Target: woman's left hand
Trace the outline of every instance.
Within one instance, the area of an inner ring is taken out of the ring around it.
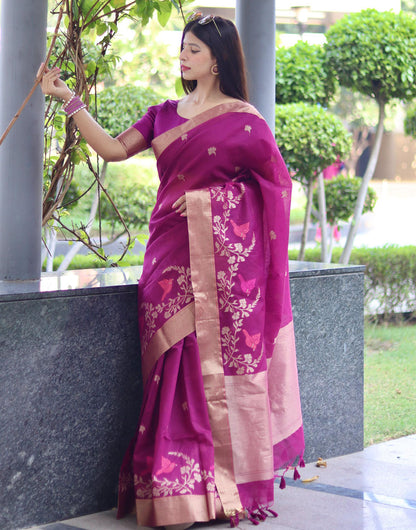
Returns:
[[[182,216],[185,217],[187,216],[186,205],[186,196],[182,195],[178,200],[173,203],[172,208],[178,213]]]

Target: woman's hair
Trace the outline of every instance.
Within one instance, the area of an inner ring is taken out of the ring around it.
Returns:
[[[204,17],[201,16],[187,23],[183,31],[181,43],[181,51],[183,47],[183,41],[186,33],[190,31],[200,40],[209,47],[217,62],[221,93],[244,101],[248,101],[248,95],[246,75],[245,61],[241,43],[237,30],[233,22],[218,16],[214,16],[210,22],[202,24],[197,23]],[[182,75],[182,85],[186,94],[188,94],[196,88],[197,82],[185,80]]]

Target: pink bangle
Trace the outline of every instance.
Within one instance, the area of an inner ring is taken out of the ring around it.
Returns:
[[[87,107],[79,97],[74,95],[65,107],[64,109],[69,119],[69,117],[71,117],[78,112],[83,109]]]
[[[71,100],[65,107],[64,111],[68,114],[70,113],[78,107],[83,104],[83,103],[79,97],[78,96],[74,96]]]
[[[83,104],[82,105],[66,116],[69,118],[71,117],[81,110],[85,109],[87,105]]]
[[[64,109],[62,110],[66,110],[67,108],[76,96],[75,97],[75,92],[72,92],[72,94],[69,100],[65,103],[64,104],[62,108]]]

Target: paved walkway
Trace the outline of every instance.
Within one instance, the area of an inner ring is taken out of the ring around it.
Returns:
[[[414,229],[416,225],[416,182],[397,182],[384,180],[384,181],[371,181],[369,186],[373,187],[377,195],[377,202],[373,212],[364,214],[360,226],[359,231],[354,242],[354,246],[382,246],[386,244],[409,245],[416,245],[416,237]]]
[[[284,530],[399,530],[416,529],[416,434],[410,436],[368,447],[362,452],[340,457],[328,459],[326,468],[308,464],[302,472],[302,480],[320,476],[312,482],[305,482],[288,480],[286,489],[282,491],[276,486],[276,502],[273,509],[279,513],[279,518],[269,518],[259,526],[259,530],[277,529]],[[113,510],[105,512],[33,528],[33,530],[132,530],[137,529],[134,517],[117,521]],[[212,530],[230,528],[226,522],[217,524],[198,524],[196,528]],[[254,529],[250,521],[242,521],[238,527],[248,530]]]

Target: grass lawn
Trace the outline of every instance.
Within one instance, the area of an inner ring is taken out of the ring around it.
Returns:
[[[416,433],[416,325],[380,325],[366,324],[365,331],[364,412],[364,442],[366,446],[394,438]]]

